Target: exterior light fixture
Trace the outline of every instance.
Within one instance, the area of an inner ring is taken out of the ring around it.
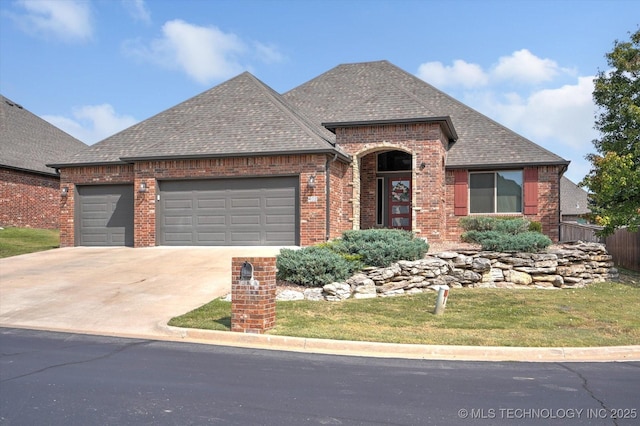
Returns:
[[[139,190],[138,192],[142,193],[146,193],[148,190],[148,188],[146,182],[145,183],[144,181],[140,183]]]
[[[426,163],[424,162],[423,161],[420,165],[420,169],[422,170],[426,167]]]
[[[316,182],[315,175],[310,175],[308,179],[308,187],[311,188],[315,188],[316,184]]]
[[[65,186],[61,188],[61,196],[65,197],[68,196],[69,190],[70,189],[66,186]]]

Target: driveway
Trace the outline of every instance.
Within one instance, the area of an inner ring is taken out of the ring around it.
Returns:
[[[147,336],[165,333],[163,326],[173,317],[187,312],[229,292],[231,288],[231,257],[272,256],[279,252],[280,247],[205,247],[99,248],[77,247],[60,249],[0,259],[0,327],[19,327],[111,335]]]

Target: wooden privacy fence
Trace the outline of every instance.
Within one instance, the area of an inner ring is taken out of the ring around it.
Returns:
[[[628,269],[636,271],[640,271],[640,231],[633,233],[623,228],[624,229],[619,229],[612,235],[606,238],[606,245],[607,251],[611,254],[616,265]]]
[[[602,229],[602,227],[591,225],[586,225],[573,222],[562,222],[560,225],[560,242],[582,241],[591,242],[604,243],[603,239],[597,236],[596,232]]]
[[[597,236],[596,232],[603,228],[593,225],[585,225],[569,222],[562,222],[560,226],[560,242],[578,241],[597,242],[604,243],[608,251],[616,265],[628,269],[636,271],[640,271],[640,231],[633,233],[624,228],[618,230],[612,235],[604,239]]]

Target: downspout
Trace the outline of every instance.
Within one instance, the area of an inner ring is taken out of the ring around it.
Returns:
[[[326,190],[325,199],[326,208],[325,219],[326,224],[325,235],[325,241],[329,241],[330,237],[330,201],[331,187],[330,183],[331,179],[330,172],[330,164],[336,161],[338,157],[338,153],[336,153],[332,159],[327,158],[325,165],[325,180],[326,184],[325,186]]]

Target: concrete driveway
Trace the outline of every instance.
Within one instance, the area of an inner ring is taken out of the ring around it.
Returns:
[[[130,336],[147,336],[167,333],[164,327],[170,318],[187,312],[229,292],[231,287],[231,257],[272,256],[279,252],[280,247],[206,247],[98,248],[78,247],[60,249],[0,259],[0,326],[81,332],[95,334]]]

